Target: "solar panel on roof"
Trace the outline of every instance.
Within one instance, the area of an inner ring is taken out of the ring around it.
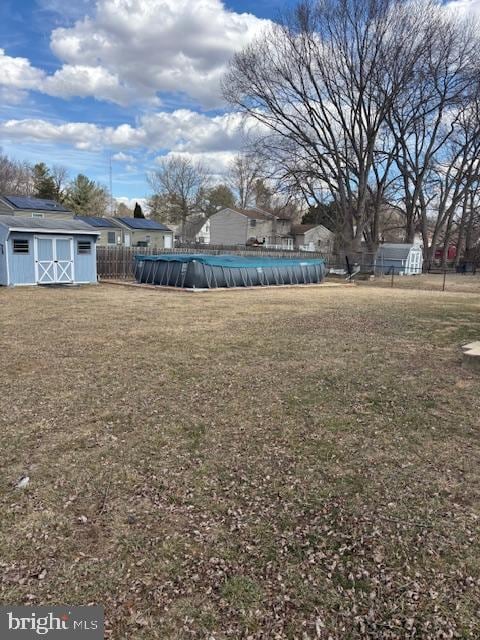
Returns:
[[[92,216],[76,216],[76,218],[88,224],[93,227],[102,228],[108,228],[117,226],[119,225],[115,225],[115,222],[105,218],[101,218]]]
[[[155,230],[172,231],[164,225],[153,220],[139,218],[123,217],[119,217],[118,220],[122,222],[128,226],[133,229]]]
[[[20,196],[4,196],[5,200],[6,200],[15,207],[19,209],[52,211],[69,211],[63,205],[53,200],[49,200]]]

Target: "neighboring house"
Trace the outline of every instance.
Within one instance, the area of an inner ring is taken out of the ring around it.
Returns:
[[[420,247],[414,244],[384,243],[378,249],[375,258],[375,270],[385,274],[393,272],[400,275],[413,275],[422,273],[423,257],[423,253]]]
[[[446,261],[451,262],[455,261],[457,254],[457,246],[450,244],[447,249]],[[444,251],[443,247],[442,247],[435,250],[434,259],[438,262],[443,262]]]
[[[30,218],[19,216],[0,215],[0,285],[15,286],[45,284],[66,284],[97,283],[96,261],[96,243],[99,233],[88,225],[78,220],[61,220]]]
[[[160,248],[173,248],[174,240],[174,235],[172,230],[166,226],[153,220],[142,218],[124,217],[112,218],[123,230],[123,242],[124,246]]]
[[[6,196],[2,195],[0,198],[0,215],[17,216],[32,218],[48,218],[60,220],[71,220],[74,216],[73,212],[61,204],[56,201],[29,197],[13,196]]]
[[[257,208],[241,209],[231,207],[222,209],[210,217],[210,244],[238,246],[249,244],[261,244],[268,248],[294,249],[294,239],[291,229],[292,224],[291,220],[283,219],[269,212]]]
[[[124,234],[129,232],[116,223],[114,218],[106,218],[90,216],[76,216],[75,219],[84,222],[97,230],[100,234],[97,244],[97,246],[106,246],[111,247],[124,245]]]
[[[294,245],[296,250],[328,252],[332,250],[334,242],[334,234],[328,229],[322,225],[318,224],[301,224],[292,226],[292,232],[294,236]]]
[[[204,215],[197,215],[199,216],[192,217],[188,219],[185,225],[185,235],[183,241],[201,244],[210,244],[210,219],[205,217]],[[181,227],[179,227],[177,233],[181,231]]]

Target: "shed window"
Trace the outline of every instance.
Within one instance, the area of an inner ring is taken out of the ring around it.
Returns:
[[[29,241],[26,239],[14,239],[13,242],[13,252],[19,254],[28,254],[29,252]]]
[[[89,241],[79,241],[78,244],[78,254],[90,254],[91,252],[91,242]]]
[[[35,212],[33,213],[32,214],[32,218],[44,218],[44,214],[43,213]]]
[[[255,227],[256,225],[256,221],[257,223],[256,219],[251,219],[250,221],[250,225],[251,227]]]
[[[107,240],[108,244],[115,244],[116,242],[116,233],[114,232],[108,232],[107,236]]]

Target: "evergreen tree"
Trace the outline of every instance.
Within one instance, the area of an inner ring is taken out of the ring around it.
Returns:
[[[235,198],[231,189],[226,184],[219,184],[217,186],[204,190],[204,201],[201,207],[206,216],[209,217],[221,209],[235,206]]]
[[[33,170],[34,198],[35,197],[54,200],[58,198],[58,193],[54,179],[49,169],[45,163],[41,162],[34,165]]]
[[[341,217],[336,203],[333,200],[329,202],[311,206],[308,212],[303,216],[302,221],[303,224],[321,224],[334,233],[338,230],[341,224]]]
[[[71,182],[65,201],[67,205],[78,215],[96,216],[100,217],[107,215],[109,202],[109,198],[107,190],[101,185],[90,179],[84,175],[80,174]]]
[[[145,218],[145,216],[142,210],[142,207],[136,201],[134,209],[134,218]]]

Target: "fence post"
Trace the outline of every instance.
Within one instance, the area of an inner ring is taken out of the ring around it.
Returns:
[[[444,269],[443,276],[443,280],[442,291],[445,291],[446,289],[446,279],[447,271],[448,270]]]

